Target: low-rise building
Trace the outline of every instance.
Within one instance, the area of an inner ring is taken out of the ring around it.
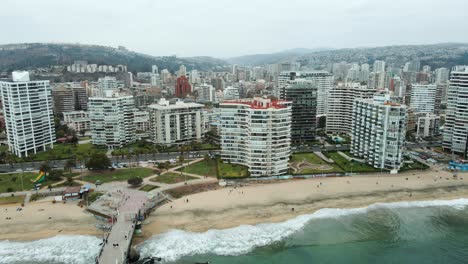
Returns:
[[[76,131],[76,132],[87,131],[90,129],[90,120],[88,112],[84,111],[80,110],[82,111],[77,111],[63,112],[64,123],[70,128]]]

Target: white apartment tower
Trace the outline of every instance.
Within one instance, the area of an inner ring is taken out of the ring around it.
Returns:
[[[452,69],[450,76],[450,84],[448,89],[446,117],[443,139],[443,148],[456,154],[461,155],[466,159],[468,144],[468,100],[465,98],[468,98],[468,66],[457,66]]]
[[[368,88],[366,85],[362,85],[359,83],[348,83],[346,84],[340,83],[330,91],[328,106],[328,112],[326,122],[326,133],[351,133],[353,117],[350,113],[352,113],[354,100],[359,99],[372,98],[376,90]]]
[[[405,100],[405,104],[409,106],[413,109],[415,113],[434,113],[436,106],[436,84],[421,85],[423,84],[412,84],[407,87],[407,92]]]
[[[92,143],[95,145],[106,146],[110,149],[119,148],[135,141],[135,129],[133,107],[134,109],[134,100],[133,96],[119,93],[108,89],[103,97],[90,97],[88,103],[88,108],[92,138]]]
[[[374,73],[378,73],[385,72],[385,61],[377,60],[375,61],[374,62],[373,67],[373,71]]]
[[[351,153],[355,156],[366,160],[366,162],[376,168],[387,169],[394,173],[398,172],[403,163],[402,150],[405,141],[406,125],[406,106],[391,101],[389,93],[374,95],[373,99],[358,99],[354,101],[352,116],[353,114],[352,130]]]
[[[221,157],[223,161],[247,166],[250,174],[252,177],[282,175],[288,173],[288,162],[291,151],[290,149],[291,133],[291,117],[292,113],[290,102],[284,101],[273,101],[269,99],[256,97],[252,99],[242,99],[237,101],[225,102],[220,104],[220,126],[221,148]]]
[[[182,101],[177,101],[172,104],[163,98],[161,98],[158,103],[148,106],[148,109],[150,121],[150,138],[153,143],[165,145],[178,145],[195,140],[200,141],[204,134],[204,128],[203,109],[204,105],[195,103],[185,103]]]
[[[30,81],[28,72],[13,72],[12,77],[12,82],[0,82],[0,94],[2,99],[9,150],[13,153],[20,157],[27,156],[32,153],[36,154],[39,151],[46,150],[47,145],[52,148],[55,141],[55,129],[53,119],[53,105],[49,81]]]

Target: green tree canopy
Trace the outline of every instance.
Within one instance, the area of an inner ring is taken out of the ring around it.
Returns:
[[[85,165],[88,169],[93,170],[101,170],[109,168],[111,166],[111,162],[109,158],[103,153],[93,153],[89,159],[87,160]]]

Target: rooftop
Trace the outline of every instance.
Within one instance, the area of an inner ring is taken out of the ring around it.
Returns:
[[[255,97],[257,98],[240,100],[235,100],[223,101],[225,102],[221,104],[223,105],[230,104],[240,104],[249,106],[252,109],[282,109],[287,107],[287,105],[288,101],[282,100],[273,100],[265,98]]]

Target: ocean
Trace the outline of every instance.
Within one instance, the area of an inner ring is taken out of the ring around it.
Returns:
[[[177,230],[155,236],[142,244],[139,249],[142,256],[156,256],[164,259],[164,263],[185,264],[200,262],[208,262],[212,264],[243,263],[286,263],[290,264],[305,263],[468,263],[468,198],[445,201],[403,202],[372,205],[364,208],[346,209],[322,209],[312,214],[303,215],[281,223],[268,223],[252,226],[248,225],[222,230],[211,230],[201,233],[193,233]],[[6,241],[0,242],[0,263],[32,263],[37,264],[52,263],[92,263],[97,251],[96,244],[100,243],[99,239],[86,236],[58,236],[58,237],[23,243]]]

